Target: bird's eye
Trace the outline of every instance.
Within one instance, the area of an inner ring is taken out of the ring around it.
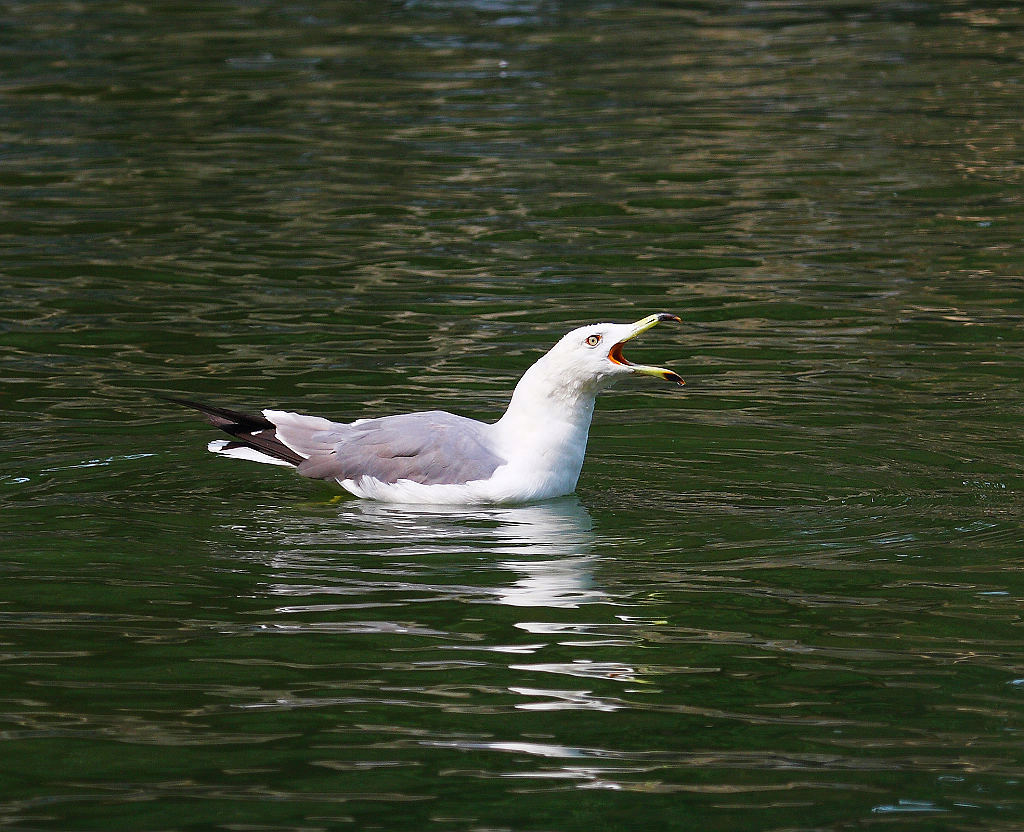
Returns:
[[[585,339],[586,344],[591,347],[595,347],[602,342],[602,336],[598,334],[592,334]]]

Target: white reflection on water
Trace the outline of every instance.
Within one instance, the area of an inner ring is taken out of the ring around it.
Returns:
[[[596,559],[594,556],[582,556],[548,561],[505,561],[500,564],[524,576],[498,595],[500,602],[511,606],[532,607],[553,607],[574,608],[584,604],[608,601],[608,595],[592,584],[590,568]]]
[[[594,584],[592,569],[598,557],[588,554],[594,539],[590,515],[576,498],[551,503],[498,509],[499,524],[495,529],[499,544],[493,551],[516,556],[499,562],[501,566],[521,576],[513,584],[498,592],[497,601],[511,606],[575,608],[583,604],[606,602],[609,596]],[[542,556],[545,560],[533,560],[533,556]]]
[[[609,602],[609,595],[595,584],[593,571],[600,558],[590,553],[595,538],[589,513],[575,497],[531,505],[491,507],[412,506],[363,502],[346,503],[334,518],[312,517],[271,518],[279,545],[268,563],[285,581],[271,583],[264,589],[274,596],[359,595],[379,598],[381,592],[400,590],[422,592],[477,603],[499,603],[507,606],[576,608],[582,605]],[[494,585],[493,570],[507,570],[510,579]],[[344,578],[356,560],[361,565],[355,576]],[[439,570],[451,576],[449,583],[438,583]],[[282,611],[298,611],[295,604]],[[473,585],[465,585],[468,574]],[[455,556],[454,562],[442,558]]]
[[[599,621],[572,626],[597,628],[595,633],[562,630],[569,624],[550,620],[549,615],[596,605],[618,607],[625,602],[598,585],[594,576],[602,558],[592,553],[596,540],[590,515],[575,497],[518,507],[417,507],[350,501],[325,514],[323,504],[290,516],[264,511],[257,513],[265,529],[246,528],[260,539],[269,578],[256,593],[277,600],[272,616],[249,631],[295,635],[378,636],[387,638],[362,659],[377,669],[416,674],[399,685],[404,692],[436,699],[444,709],[477,708],[462,701],[465,689],[417,674],[491,667],[489,687],[514,696],[497,707],[519,711],[616,711],[626,706],[622,700],[589,689],[597,683],[645,684],[645,672],[625,662],[594,659],[590,650],[633,643],[617,636],[618,629],[636,627],[615,615],[612,638],[601,628],[607,614],[597,613]],[[536,682],[548,673],[588,685],[585,689],[539,687]],[[484,606],[531,609],[528,619],[521,615],[483,611]],[[549,650],[558,651],[537,665],[523,663],[524,658]],[[271,707],[292,707],[292,697],[277,697]],[[438,647],[454,658],[438,663]],[[350,641],[349,655],[360,646]],[[360,687],[357,698],[368,696]],[[557,660],[567,649],[566,661]]]

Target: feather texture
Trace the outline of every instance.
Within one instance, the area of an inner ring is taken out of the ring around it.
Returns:
[[[264,416],[275,425],[277,438],[290,449],[305,458],[296,467],[300,474],[314,478],[342,481],[370,477],[384,483],[406,480],[426,485],[459,484],[489,478],[505,460],[489,447],[486,434],[489,425],[442,411],[433,411],[362,420],[349,424],[333,423],[326,419],[281,411],[265,410]]]

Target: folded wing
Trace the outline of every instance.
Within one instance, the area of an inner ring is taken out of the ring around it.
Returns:
[[[506,460],[490,445],[489,425],[442,411],[433,411],[357,421],[351,424],[334,423],[326,419],[281,411],[265,410],[264,417],[275,426],[275,438],[304,459],[296,465],[298,472],[308,477],[341,481],[370,477],[385,483],[407,480],[427,485],[442,484],[459,484],[489,478]]]

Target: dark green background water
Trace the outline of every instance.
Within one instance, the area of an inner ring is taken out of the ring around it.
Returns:
[[[1024,14],[1011,3],[705,2],[96,2],[5,3],[0,12],[0,412],[3,439],[0,610],[0,829],[23,830],[708,830],[1018,830],[1024,827],[1024,481],[1019,427],[1024,407],[1022,149]],[[212,430],[151,394],[182,394],[242,408],[286,407],[344,419],[440,406],[482,419],[498,416],[518,375],[569,327],[595,320],[629,321],[664,309],[687,321],[648,332],[632,358],[675,367],[689,382],[681,392],[647,379],[624,384],[601,400],[577,497],[520,508],[415,510],[350,500],[280,469],[221,460],[203,450]]]

